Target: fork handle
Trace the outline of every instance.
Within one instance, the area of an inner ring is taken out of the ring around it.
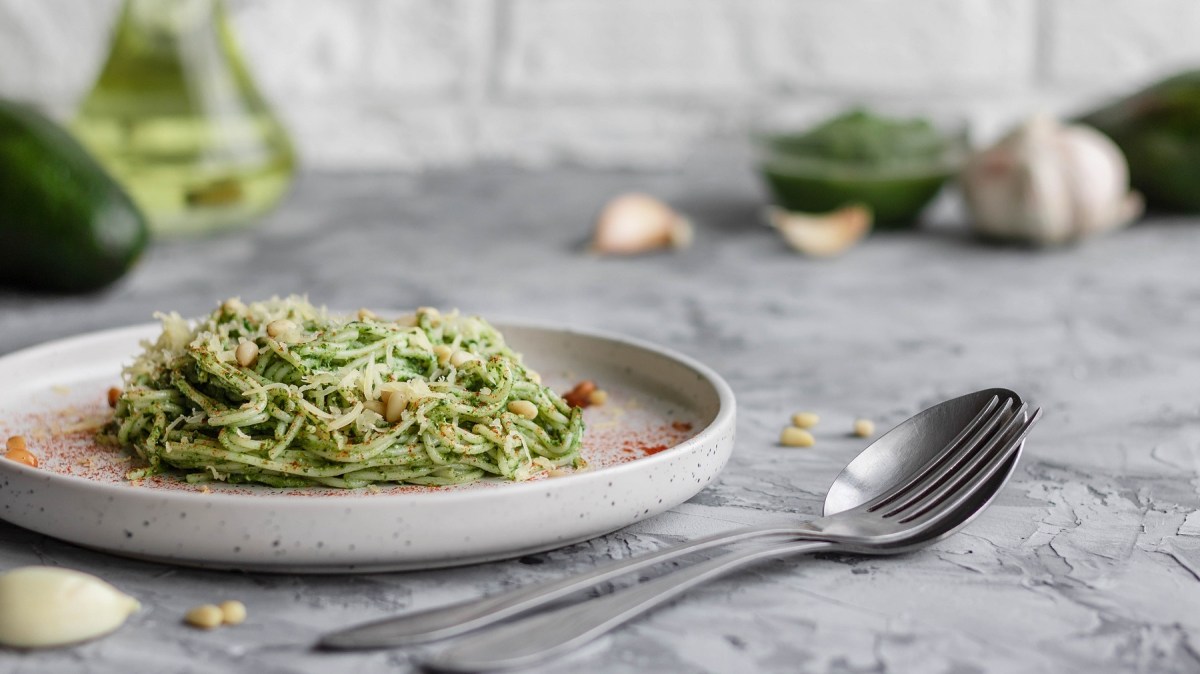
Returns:
[[[423,664],[436,671],[455,672],[481,672],[531,666],[547,658],[565,653],[582,645],[650,609],[666,602],[702,583],[766,558],[831,550],[837,548],[837,544],[818,541],[793,541],[726,553],[686,568],[601,597],[540,613],[464,637]]]
[[[323,636],[319,645],[324,648],[337,649],[373,648],[403,646],[454,636],[497,622],[505,618],[543,606],[570,594],[616,577],[694,552],[752,539],[779,537],[820,536],[816,532],[796,527],[749,527],[719,534],[672,546],[647,554],[606,564],[591,572],[567,577],[550,583],[536,584],[480,599],[404,614],[358,626]]]

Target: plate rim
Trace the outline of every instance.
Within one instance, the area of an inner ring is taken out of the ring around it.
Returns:
[[[619,476],[671,461],[677,455],[685,452],[734,423],[736,411],[736,400],[732,389],[719,373],[691,356],[643,339],[601,329],[573,327],[548,321],[511,320],[507,319],[491,322],[503,335],[507,329],[530,329],[598,339],[643,350],[683,365],[699,375],[717,393],[718,407],[713,419],[694,435],[660,452],[625,463],[555,478],[496,484],[496,488],[518,493],[536,490],[565,488],[572,483],[599,475]],[[218,490],[206,493],[177,490],[142,488],[123,483],[113,484],[75,475],[69,475],[27,466],[14,461],[0,461],[0,472],[9,471],[26,476],[64,482],[71,487],[118,493],[124,498],[159,500],[189,499],[207,503],[216,498],[231,504],[241,501],[259,504],[280,502],[302,509],[332,504],[406,502],[411,500],[464,501],[494,497],[495,492],[492,488],[384,494],[373,494],[365,499],[357,489],[341,493],[322,494],[320,498],[303,498],[280,491],[255,494],[227,493]],[[35,357],[41,354],[127,333],[134,335],[151,331],[162,324],[154,322],[106,328],[52,340],[19,349],[0,356],[0,368],[10,359]],[[242,488],[280,489],[261,485],[238,485]]]

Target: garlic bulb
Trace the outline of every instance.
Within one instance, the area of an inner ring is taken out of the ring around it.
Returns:
[[[56,567],[32,566],[15,569],[0,575],[0,644],[12,647],[27,648],[58,646],[95,638],[117,629],[129,616],[140,608],[139,603],[98,578],[81,572]]]
[[[767,214],[768,220],[780,233],[792,248],[807,255],[819,257],[828,257],[838,255],[862,240],[871,230],[873,218],[871,210],[864,205],[850,205],[828,213],[817,215],[786,211],[776,207],[769,207]]]
[[[631,193],[618,196],[609,202],[598,217],[590,249],[597,253],[622,255],[639,253],[665,248],[682,248],[691,244],[692,228],[688,220],[659,200],[643,194]]]
[[[1127,225],[1141,214],[1143,204],[1140,194],[1129,190],[1128,166],[1118,147],[1104,135],[1087,126],[1062,124],[1047,116],[1035,116],[990,148],[973,156],[964,169],[962,184],[975,229],[984,235],[1045,245],[1069,242]]]

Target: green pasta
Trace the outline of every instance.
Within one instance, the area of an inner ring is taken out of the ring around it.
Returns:
[[[164,332],[124,372],[125,386],[116,401],[113,420],[101,430],[102,439],[133,450],[147,465],[129,472],[128,479],[140,479],[168,468],[181,469],[189,482],[219,481],[289,487],[318,485],[351,489],[381,482],[433,485],[459,484],[493,476],[522,481],[552,468],[584,465],[579,453],[583,431],[582,413],[546,386],[505,343],[502,335],[484,320],[425,308],[393,322],[361,310],[356,317],[335,317],[298,297],[245,304],[233,298],[193,326],[176,314],[160,315]]]

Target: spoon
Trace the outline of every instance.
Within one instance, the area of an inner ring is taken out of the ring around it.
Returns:
[[[815,539],[827,541],[830,537],[809,526],[746,528],[710,536],[638,557],[609,564],[590,573],[469,602],[412,613],[373,622],[324,636],[319,646],[337,649],[390,647],[423,642],[458,635],[543,606],[572,593],[621,575],[698,551],[761,538],[786,546],[812,546]],[[988,389],[949,400],[919,413],[877,439],[837,476],[824,502],[825,516],[848,511],[872,500],[919,475],[933,461],[976,435],[994,432],[1005,412],[1022,401],[1016,394],[1005,389]],[[873,553],[886,544],[888,554],[927,544],[953,533],[974,518],[991,500],[1013,471],[1023,440],[1015,439],[1013,454],[971,497],[925,528],[921,540],[911,539],[904,543],[874,543]],[[854,541],[842,540],[843,546],[854,546]],[[631,589],[645,590],[646,582]]]
[[[1040,410],[1027,417],[1025,404],[1011,411],[1011,398],[998,405],[994,396],[953,441],[913,474],[889,482],[879,494],[848,509],[805,524],[820,535],[728,552],[675,572],[594,599],[542,612],[465,637],[424,663],[437,671],[472,672],[524,667],[567,652],[706,581],[768,557],[826,551],[890,555],[922,547],[948,535],[968,523],[995,497],[1014,468],[1026,435],[1040,415]],[[864,482],[856,489],[853,478],[859,468],[872,472],[866,459],[878,461],[881,457],[865,451],[834,483],[863,495],[879,492],[880,482]]]

